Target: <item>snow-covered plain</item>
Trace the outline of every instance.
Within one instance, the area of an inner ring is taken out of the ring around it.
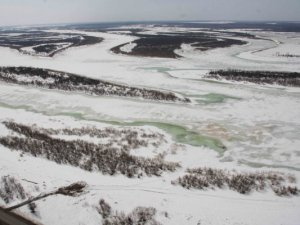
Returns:
[[[145,100],[111,97],[98,97],[59,91],[20,86],[0,82],[0,122],[12,120],[25,124],[34,124],[46,128],[58,128],[92,126],[102,127],[115,126],[137,127],[164,134],[167,142],[156,149],[135,149],[133,154],[151,157],[156,154],[165,152],[167,160],[181,163],[182,167],[175,172],[163,173],[161,177],[128,178],[121,175],[110,176],[95,172],[89,172],[67,165],[60,165],[42,158],[37,158],[0,146],[0,176],[15,176],[33,196],[78,181],[85,181],[88,185],[86,192],[79,197],[53,196],[37,202],[37,215],[31,214],[27,207],[19,208],[17,212],[46,225],[59,224],[101,224],[102,219],[96,208],[100,199],[105,199],[113,208],[127,213],[137,206],[155,207],[158,211],[156,218],[163,224],[178,224],[225,225],[242,224],[260,225],[273,224],[298,225],[300,220],[300,197],[277,197],[271,190],[243,195],[227,189],[203,190],[188,190],[181,187],[172,185],[171,181],[183,175],[187,168],[208,167],[250,172],[257,171],[277,171],[295,175],[298,186],[300,178],[300,89],[277,86],[266,86],[243,83],[205,80],[202,76],[212,69],[229,69],[270,70],[300,72],[299,58],[290,58],[278,57],[277,51],[281,54],[299,54],[300,33],[277,33],[252,31],[263,39],[238,38],[247,41],[247,45],[212,50],[204,52],[196,51],[190,46],[184,45],[175,52],[185,57],[178,59],[146,58],[112,54],[110,48],[133,41],[136,37],[115,33],[88,32],[64,30],[55,30],[55,32],[81,33],[104,38],[103,42],[95,45],[68,49],[50,58],[24,55],[16,50],[0,47],[0,66],[31,66],[58,70],[130,85],[173,91],[193,99],[191,104],[154,102]],[[190,140],[182,142],[176,135],[175,125],[185,128],[207,138],[213,138],[226,145],[226,150],[222,153],[212,146],[205,145],[203,141]],[[0,137],[11,133],[4,125],[0,124]],[[167,28],[147,27],[147,32],[152,34]],[[128,45],[124,50],[129,51],[135,46]],[[184,32],[184,28],[178,28],[178,32]],[[38,192],[34,186],[40,187]],[[169,28],[174,32],[176,28]]]

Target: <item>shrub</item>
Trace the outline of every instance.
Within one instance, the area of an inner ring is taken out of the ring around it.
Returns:
[[[23,187],[14,177],[8,176],[3,176],[2,178],[1,176],[0,191],[0,198],[7,204],[18,199],[22,200],[26,199],[27,195],[28,195],[25,191]]]
[[[99,202],[99,207],[97,209],[99,213],[103,218],[104,219],[108,218],[111,214],[112,212],[111,207],[107,202],[106,203],[104,199],[101,199]]]
[[[87,183],[83,182],[78,182],[71,184],[71,185],[59,188],[55,193],[57,194],[61,194],[63,195],[75,197],[80,195],[84,190],[87,186]]]
[[[28,204],[29,209],[32,214],[36,214],[36,210],[37,206],[35,202],[32,202]]]
[[[103,219],[102,224],[105,225],[157,225],[161,225],[160,223],[155,220],[156,210],[155,208],[149,207],[139,207],[135,208],[132,212],[127,215],[125,213],[112,210],[110,205],[109,204],[104,201],[106,200],[101,199],[97,208],[97,209],[99,213],[102,217]]]
[[[295,183],[295,178],[290,175],[285,175],[280,173],[272,172],[239,173],[235,171],[230,171],[217,169],[207,168],[197,168],[195,169],[188,169],[187,174],[183,176],[172,182],[174,185],[178,184],[187,189],[194,188],[203,190],[204,189],[209,189],[229,187],[230,189],[238,192],[242,194],[247,194],[254,190],[259,191],[269,188],[273,190],[276,195],[283,196],[296,195],[300,192],[297,187],[285,186],[286,183]]]
[[[1,200],[2,198],[6,205],[17,200],[25,200],[31,198],[30,194],[26,192],[22,185],[18,182],[16,178],[9,176],[2,176],[0,180],[0,198]],[[31,213],[35,215],[37,207],[36,203],[32,202],[28,204],[28,207]]]

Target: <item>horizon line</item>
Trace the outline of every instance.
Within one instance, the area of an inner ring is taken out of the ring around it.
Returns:
[[[300,23],[300,20],[132,20],[130,21],[103,21],[77,22],[70,22],[52,23],[48,23],[24,24],[4,25],[0,25],[1,28],[6,27],[28,27],[33,26],[37,27],[46,26],[58,26],[71,25],[96,24],[115,24],[119,23],[120,24],[125,23],[123,24],[130,23],[183,23],[204,22],[210,22],[213,24],[214,22],[239,23],[273,23]]]

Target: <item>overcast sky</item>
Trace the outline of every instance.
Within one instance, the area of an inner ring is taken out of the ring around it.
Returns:
[[[176,20],[273,20],[279,20],[300,21],[300,0],[0,0],[0,25],[42,24],[57,23],[92,22],[125,21]]]

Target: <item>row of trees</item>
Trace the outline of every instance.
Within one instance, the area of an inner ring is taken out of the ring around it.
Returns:
[[[190,102],[190,99],[178,96],[171,92],[164,92],[156,90],[134,87],[127,86],[95,79],[77,75],[73,74],[56,71],[45,69],[26,67],[0,67],[0,80],[11,83],[41,87],[49,89],[54,89],[68,91],[73,91],[82,92],[86,94],[101,96],[105,95],[110,96],[133,97],[159,101],[182,102]]]
[[[144,175],[153,176],[151,175],[160,176],[163,171],[174,171],[180,166],[178,163],[165,161],[163,155],[159,155],[154,158],[148,158],[135,156],[130,154],[130,150],[126,148],[117,148],[113,146],[113,143],[101,144],[96,144],[81,140],[75,140],[71,141],[55,138],[43,132],[39,131],[37,127],[32,127],[11,122],[5,122],[6,127],[24,136],[6,136],[0,138],[0,144],[1,144],[11,149],[19,150],[25,153],[28,153],[36,157],[43,157],[60,164],[67,164],[81,168],[90,171],[99,171],[105,174],[113,175],[116,174],[122,174],[128,177],[140,177]],[[135,134],[132,136],[128,136],[135,138]]]
[[[183,176],[172,182],[175,186],[177,184],[188,189],[192,188],[199,189],[206,189],[223,188],[227,187],[242,194],[247,194],[254,190],[258,191],[262,191],[268,188],[271,188],[275,194],[280,196],[299,195],[299,189],[295,186],[286,185],[286,183],[292,184],[295,183],[295,177],[274,172],[265,172],[243,173],[239,173],[235,171],[229,171],[220,169],[206,168],[197,168],[195,169],[188,169],[187,174]]]
[[[269,71],[257,71],[235,70],[213,70],[215,71],[210,71],[206,77],[209,78],[220,79],[224,78],[223,79],[235,81],[243,81],[260,84],[275,84],[279,85],[288,86],[300,87],[300,73],[294,72]]]

